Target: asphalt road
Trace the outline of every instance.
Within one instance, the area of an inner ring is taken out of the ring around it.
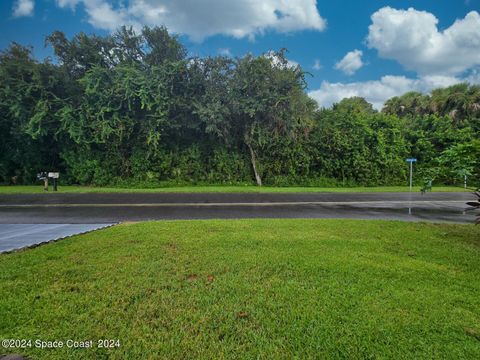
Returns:
[[[474,199],[474,195],[467,193],[428,193],[424,195],[417,193],[248,193],[167,193],[77,194],[47,193],[42,194],[0,195],[0,224],[59,224],[63,223],[74,224],[78,223],[87,224],[167,219],[254,218],[343,218],[366,219],[390,219],[412,221],[455,222],[466,223],[474,221],[474,213],[465,211],[465,202]]]

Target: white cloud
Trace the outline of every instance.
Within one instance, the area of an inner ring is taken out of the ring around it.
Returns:
[[[320,106],[327,107],[342,100],[344,98],[357,96],[365,98],[369,102],[377,109],[381,109],[385,101],[392,97],[401,95],[407,92],[416,91],[426,93],[435,88],[449,86],[463,81],[455,77],[447,76],[427,76],[417,79],[411,79],[404,76],[394,76],[388,75],[383,77],[379,80],[362,82],[342,83],[331,83],[326,81],[322,82],[320,89],[309,92],[309,95],[318,102]],[[475,80],[471,77],[470,81]]]
[[[56,0],[58,6],[63,7],[61,8],[68,7],[74,8],[81,0]]]
[[[110,3],[103,1],[94,1],[85,1],[86,7],[86,11],[89,16],[88,22],[92,25],[99,28],[106,29],[115,29],[123,25],[131,25],[137,28],[140,27],[134,22],[126,20],[127,16],[127,12],[125,8],[121,7],[116,9],[114,9]]]
[[[218,48],[218,53],[223,56],[231,57],[232,55],[231,50],[230,52],[230,48],[220,48],[219,50]]]
[[[194,41],[201,41],[207,37],[218,34],[228,35],[237,38],[251,38],[270,30],[285,33],[308,29],[323,31],[327,23],[320,15],[316,7],[316,0],[264,0],[260,2],[249,0],[226,1],[222,0],[131,0],[124,1],[116,0],[57,0],[57,4],[61,7],[74,7],[80,3],[83,3],[89,17],[88,21],[94,26],[102,29],[113,30],[124,24],[138,27],[145,26],[165,25],[173,32],[187,35]]]
[[[275,51],[271,50],[270,50],[263,55],[271,60],[273,65],[276,66],[281,67],[285,67],[283,63],[279,57],[277,55]],[[286,67],[295,68],[300,65],[297,61],[286,58]]]
[[[379,55],[384,58],[396,60],[407,69],[415,71],[422,75],[440,74],[445,75],[457,75],[480,64],[480,14],[475,11],[468,13],[464,19],[456,20],[450,27],[440,32],[438,28],[438,20],[433,14],[411,8],[407,10],[399,10],[389,7],[385,7],[372,14],[372,23],[369,27],[369,33],[367,37],[367,45],[371,48],[378,50]]]
[[[294,68],[300,65],[297,61],[293,60],[287,59],[287,64],[289,67],[293,67]]]
[[[33,0],[18,0],[14,3],[13,8],[13,16],[15,17],[19,17],[32,16],[34,11],[34,5],[35,5]]]
[[[316,58],[313,66],[313,69],[318,71],[318,70],[322,69],[323,65],[322,67],[320,60],[317,59]]]
[[[342,71],[348,75],[352,75],[359,69],[364,65],[361,58],[364,52],[361,51],[356,49],[356,50],[347,53],[344,58],[335,65],[335,68]]]
[[[436,88],[449,86],[461,82],[480,84],[480,14],[475,11],[470,12],[462,19],[456,21],[449,27],[441,32],[438,28],[438,20],[433,14],[411,8],[407,10],[399,10],[388,7],[384,7],[373,14],[366,43],[369,47],[377,50],[380,57],[395,60],[407,69],[417,72],[419,78],[408,78],[404,76],[384,76],[379,80],[345,83],[331,83],[327,81],[322,82],[320,88],[309,93],[321,106],[328,107],[344,98],[356,96],[363,97],[377,109],[381,109],[385,101],[392,97],[412,91],[427,93]],[[348,54],[336,67],[342,70],[355,71],[346,67]]]
[[[466,79],[467,82],[474,84],[480,84],[480,70],[476,69],[475,69],[473,70],[472,70],[468,77]]]
[[[141,25],[129,17],[128,10],[124,5],[123,2],[119,2],[115,8],[112,1],[104,0],[56,0],[57,5],[62,8],[69,8],[73,10],[80,4],[83,4],[86,12],[88,16],[87,20],[92,26],[103,29],[114,30],[123,25],[132,26],[138,30],[141,29]]]

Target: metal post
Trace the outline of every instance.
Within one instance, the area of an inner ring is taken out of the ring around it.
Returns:
[[[465,173],[464,178],[464,187],[466,190],[467,186],[467,176]]]
[[[414,162],[410,161],[410,192],[412,192],[412,187],[413,171],[413,163]]]

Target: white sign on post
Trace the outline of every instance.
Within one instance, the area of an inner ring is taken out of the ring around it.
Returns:
[[[48,175],[49,178],[58,179],[59,177],[59,172],[49,172]]]

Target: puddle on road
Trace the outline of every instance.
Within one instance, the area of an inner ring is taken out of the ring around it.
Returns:
[[[403,220],[432,221],[447,221],[451,222],[474,223],[475,219],[475,213],[466,209],[461,210],[457,208],[447,209],[449,208],[436,209],[418,208],[414,207],[394,208],[371,208],[353,209],[346,206],[344,209],[338,208],[339,213],[343,211],[347,214],[353,211],[359,213],[364,212],[370,215],[377,215],[377,217],[396,218]]]

